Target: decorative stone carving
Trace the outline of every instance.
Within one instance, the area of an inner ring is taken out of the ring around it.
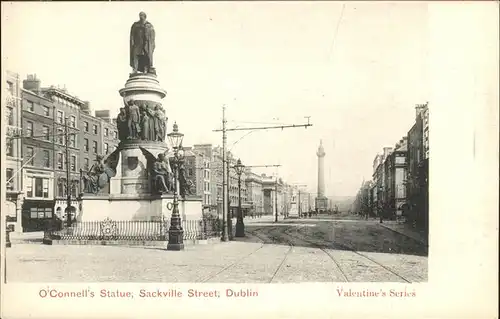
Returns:
[[[152,193],[164,194],[173,192],[174,188],[174,182],[172,170],[169,161],[168,157],[166,155],[167,151],[161,153],[156,157],[143,147],[139,147],[147,160],[147,170],[150,178],[152,189]]]
[[[188,195],[192,195],[192,189],[193,183],[191,180],[187,179],[185,169],[183,156],[182,155],[179,162],[180,162],[178,174],[179,182],[179,195],[183,198],[185,198],[187,194]]]
[[[143,101],[136,101],[132,99],[128,99],[125,107],[120,109],[120,113],[117,119],[117,125],[120,141],[131,140],[140,140],[162,142],[165,140],[167,120],[163,107],[158,103],[147,103]]]
[[[120,155],[119,148],[106,157],[104,160],[102,155],[96,155],[96,163],[86,172],[80,171],[81,175],[81,179],[84,184],[84,193],[96,194],[108,183],[110,179],[116,175],[116,169]]]

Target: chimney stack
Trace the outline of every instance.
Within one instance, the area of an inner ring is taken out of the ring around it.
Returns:
[[[27,90],[31,91],[37,94],[41,93],[40,92],[41,82],[38,78],[37,80],[36,74],[29,74],[31,75],[27,75],[27,79],[23,80],[23,88]]]
[[[90,116],[91,111],[90,106],[90,102],[88,101],[84,101],[84,102],[83,106],[81,106],[80,110],[86,114],[89,114]]]
[[[392,152],[393,148],[391,147],[384,147],[383,150],[383,159],[385,160],[390,153]]]

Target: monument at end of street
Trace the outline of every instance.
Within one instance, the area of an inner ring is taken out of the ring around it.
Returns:
[[[130,66],[133,70],[123,88],[118,91],[124,101],[116,120],[118,135],[120,142],[116,150],[106,157],[98,156],[95,163],[88,172],[81,171],[84,192],[80,198],[80,212],[76,222],[97,221],[145,221],[170,219],[172,211],[175,185],[174,172],[170,162],[173,160],[174,152],[170,150],[166,142],[168,117],[162,102],[167,93],[160,85],[153,64],[153,55],[155,47],[155,31],[153,26],[146,18],[146,14],[141,11],[139,21],[133,23],[130,32]],[[182,220],[199,220],[202,216],[202,197],[191,194],[195,191],[191,189],[192,181],[187,180],[182,159],[182,144],[178,147],[180,155],[177,159],[178,179],[177,185],[181,199],[179,203],[179,212]],[[173,128],[174,132],[178,132],[178,126],[174,123]]]
[[[326,154],[322,144],[322,140],[320,140],[320,144],[316,154],[318,158],[318,177],[317,196],[315,200],[315,207],[318,212],[322,212],[328,210],[328,198],[324,195],[325,191],[324,174],[324,158]]]

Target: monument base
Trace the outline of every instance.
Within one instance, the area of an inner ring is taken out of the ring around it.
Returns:
[[[326,211],[329,209],[328,201],[329,202],[327,197],[317,197],[315,200],[315,206],[316,208],[319,212]]]
[[[81,199],[81,209],[76,221],[84,222],[104,221],[106,219],[117,221],[156,221],[164,219],[170,220],[173,206],[173,194],[160,195],[122,194],[98,196],[83,196]],[[202,217],[202,198],[199,196],[187,196],[185,200],[181,199],[178,201],[181,220],[200,220]]]

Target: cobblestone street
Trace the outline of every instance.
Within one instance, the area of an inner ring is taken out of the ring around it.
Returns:
[[[309,219],[280,221],[260,220],[246,220],[247,237],[227,243],[187,246],[184,252],[171,252],[159,247],[77,246],[63,245],[45,246],[33,240],[27,244],[17,239],[7,251],[7,282],[13,282],[217,282],[248,283],[329,282],[418,282],[427,280],[427,258],[424,253],[425,247],[411,239],[380,226],[375,221],[330,221]]]

